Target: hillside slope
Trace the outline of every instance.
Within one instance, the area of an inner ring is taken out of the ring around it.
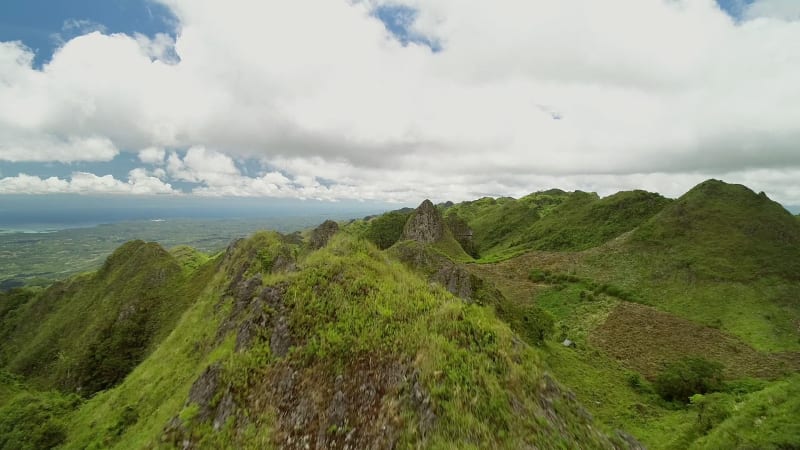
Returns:
[[[534,251],[495,263],[470,265],[469,270],[498,287],[509,304],[536,305],[555,316],[556,343],[547,346],[544,360],[556,377],[570,387],[599,421],[628,429],[651,448],[735,448],[748,445],[752,448],[792,448],[798,444],[792,421],[800,418],[791,408],[790,393],[796,386],[800,360],[800,288],[794,269],[799,261],[796,220],[778,204],[746,188],[709,179],[626,232],[599,245],[577,251],[561,248]],[[721,364],[729,391],[720,392],[683,407],[666,407],[652,385],[669,364],[676,363],[688,356],[701,357]],[[766,432],[748,422],[758,408],[763,408]],[[548,219],[558,224],[557,207],[538,224]],[[564,347],[559,343],[568,338],[577,347]],[[774,412],[767,402],[783,405]],[[743,427],[740,435],[728,423]],[[569,229],[569,221],[563,221],[563,229]]]
[[[133,240],[117,249],[98,272],[75,277],[64,282],[57,283],[39,293],[22,290],[3,295],[0,301],[4,310],[0,316],[0,367],[10,372],[25,376],[28,381],[45,388],[53,388],[89,395],[112,386],[120,381],[167,335],[191,301],[204,286],[209,268],[186,269],[181,261],[154,243]]]
[[[769,199],[764,193],[756,194],[745,186],[729,184],[716,180],[708,180],[696,186],[636,230],[631,237],[631,250],[652,253],[665,253],[674,265],[683,265],[692,276],[714,279],[739,280],[745,281],[771,276],[777,276],[792,280],[800,280],[800,226],[793,216],[779,204]]]
[[[531,194],[518,200],[505,198],[495,200],[488,198],[456,205],[446,210],[446,217],[461,217],[474,231],[474,243],[479,256],[486,261],[502,259],[532,250],[576,251],[594,247],[635,228],[663,209],[671,201],[657,194],[640,191],[621,192],[601,199],[597,194],[577,191],[572,193],[554,190]]]
[[[629,448],[636,443],[629,435],[604,435],[574,397],[541,369],[538,351],[522,342],[486,307],[469,304],[424,279],[363,240],[340,232],[318,251],[290,244],[275,233],[260,233],[231,245],[227,251],[200,267],[210,268],[176,326],[120,384],[81,402],[72,403],[57,394],[15,393],[0,409],[0,427],[9,425],[3,418],[17,417],[10,431],[28,429],[40,435],[45,424],[63,448],[315,448]],[[145,280],[160,272],[169,257],[143,244],[159,257],[137,262]],[[113,258],[108,273],[89,276],[98,283],[119,270]],[[24,404],[22,395],[45,395],[40,402]],[[49,420],[31,423],[47,410]],[[6,440],[2,449],[21,442]],[[109,289],[124,283],[119,276]],[[123,254],[143,245],[133,244]]]

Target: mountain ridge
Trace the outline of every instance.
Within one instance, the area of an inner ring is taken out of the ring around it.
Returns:
[[[223,252],[209,256],[182,246],[168,251],[153,243],[134,241],[120,246],[97,272],[77,276],[45,289],[17,289],[0,295],[0,448],[367,448],[644,448],[787,447],[800,436],[794,411],[800,356],[800,307],[796,301],[800,285],[790,270],[800,258],[793,247],[800,223],[778,205],[746,188],[708,180],[674,201],[645,191],[628,191],[601,198],[595,194],[549,190],[518,199],[485,199],[457,204],[422,203],[416,210],[399,211],[342,224],[327,222],[301,236],[262,231],[232,242]],[[720,385],[671,406],[657,392],[663,372],[689,355],[723,365]],[[686,329],[689,337],[659,348]],[[752,425],[757,410],[764,428]],[[647,323],[661,328],[647,334]]]

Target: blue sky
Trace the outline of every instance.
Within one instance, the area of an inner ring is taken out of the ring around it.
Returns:
[[[160,4],[146,0],[3,0],[0,4],[0,41],[9,41],[20,40],[36,53],[35,65],[39,66],[50,59],[54,50],[64,41],[97,27],[108,33],[140,33],[151,37],[158,33],[166,33],[174,36],[176,20],[169,9]]]

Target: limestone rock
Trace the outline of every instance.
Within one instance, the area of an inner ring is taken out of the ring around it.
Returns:
[[[414,212],[406,223],[403,233],[403,239],[410,239],[425,244],[430,244],[439,241],[444,235],[445,230],[443,218],[431,201],[426,199]]]
[[[310,239],[310,246],[314,249],[319,249],[325,246],[333,235],[339,230],[339,224],[331,220],[327,220],[312,231]]]

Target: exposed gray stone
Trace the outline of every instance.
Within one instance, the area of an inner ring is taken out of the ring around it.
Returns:
[[[426,199],[414,212],[408,220],[405,225],[403,233],[403,238],[413,240],[425,244],[429,244],[439,241],[444,235],[444,225],[442,216],[432,203],[431,201]]]
[[[310,245],[312,249],[319,249],[325,246],[333,235],[339,230],[339,224],[331,220],[327,220],[312,231],[310,239]]]

